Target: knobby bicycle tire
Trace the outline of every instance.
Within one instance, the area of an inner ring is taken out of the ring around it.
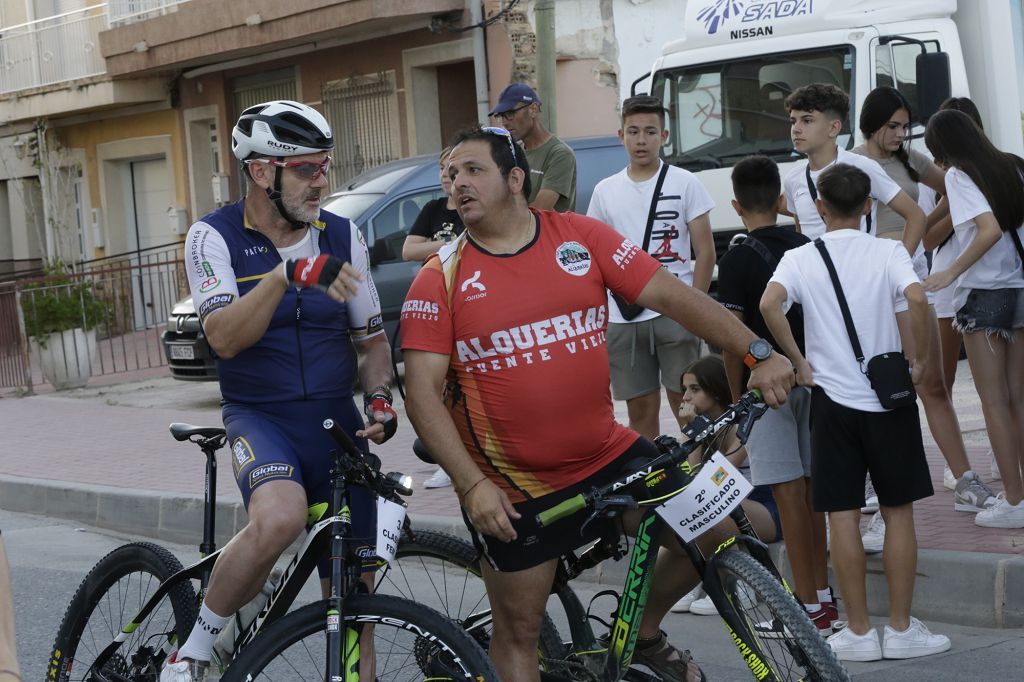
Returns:
[[[450,619],[465,627],[485,651],[489,648],[491,633],[489,604],[480,572],[478,551],[470,542],[448,533],[426,530],[417,530],[411,535],[403,533],[394,559],[378,580],[376,593],[394,594],[434,608]],[[566,648],[556,626],[546,612],[541,625],[538,648],[541,659],[557,660],[565,657]]]
[[[463,629],[432,609],[398,597],[378,595],[355,595],[346,601],[344,620],[347,627],[359,623],[373,626],[376,661],[376,679],[382,682],[437,680],[467,680],[497,682],[499,678],[486,654]],[[326,636],[328,601],[321,600],[292,612],[272,624],[240,652],[222,677],[222,682],[247,682],[255,680],[325,680]]]
[[[711,564],[720,577],[731,607],[746,626],[747,633],[733,633],[734,640],[739,637],[751,650],[745,657],[752,673],[757,679],[794,680],[807,680],[819,682],[847,682],[850,678],[831,648],[807,616],[803,608],[773,575],[753,557],[736,549],[731,549],[714,556]],[[781,628],[779,637],[771,639],[759,636],[754,628],[758,622],[776,622]],[[741,585],[745,586],[746,595],[741,593]],[[770,670],[767,676],[764,665]]]
[[[133,627],[129,624],[161,583],[183,567],[167,549],[151,543],[132,543],[113,550],[94,566],[81,583],[66,610],[52,649],[46,677],[48,682],[70,682],[74,680],[128,679],[136,682],[157,681],[166,656],[188,637],[197,615],[196,597],[190,581],[184,580],[173,586],[152,612]],[[97,669],[93,669],[98,657],[123,629],[128,638]]]

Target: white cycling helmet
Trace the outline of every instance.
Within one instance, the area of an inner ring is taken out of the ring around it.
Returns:
[[[281,100],[268,102],[253,106],[243,111],[232,131],[232,150],[235,157],[243,161],[254,155],[274,157],[293,156],[315,153],[333,149],[334,143],[329,123],[320,113],[308,106],[294,101]]]

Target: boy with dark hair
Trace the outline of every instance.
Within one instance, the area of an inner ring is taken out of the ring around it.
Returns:
[[[811,396],[809,388],[797,387],[783,407],[766,412],[750,435],[747,447],[753,484],[770,486],[778,511],[778,517],[794,577],[796,594],[819,629],[830,632],[838,613],[828,583],[824,514],[813,512],[811,501],[810,405]],[[780,260],[787,251],[807,243],[809,239],[791,228],[776,225],[777,213],[783,201],[779,171],[775,162],[764,156],[750,156],[738,162],[732,170],[733,206],[748,231],[745,240],[728,251],[719,262],[718,299],[732,313],[780,352],[782,348],[771,334],[759,310],[761,297]],[[746,384],[748,370],[740,356],[725,351],[723,355],[733,399],[738,399]],[[793,306],[787,317],[799,351],[804,349],[803,320],[798,306]],[[757,625],[764,637],[774,634],[773,623]]]
[[[634,96],[622,102],[622,127],[618,132],[630,158],[628,167],[597,184],[586,214],[607,224],[652,255],[672,276],[707,293],[716,259],[709,214],[715,203],[693,174],[676,166],[665,166],[658,153],[667,136],[664,109],[660,100],[650,96]],[[608,299],[609,321],[607,338],[611,367],[611,383],[614,400],[626,400],[630,427],[652,441],[660,432],[660,390],[663,385],[673,414],[677,414],[682,401],[681,377],[685,368],[699,357],[699,339],[676,322],[650,310],[624,311],[610,294]],[[697,262],[691,263],[691,247]]]
[[[858,167],[870,177],[870,197],[887,205],[907,221],[903,241],[909,253],[914,253],[925,232],[925,216],[914,200],[897,185],[877,162],[864,156],[850,152],[836,144],[849,112],[849,97],[843,90],[831,84],[815,83],[797,89],[785,101],[785,108],[790,111],[791,137],[796,151],[807,156],[807,163],[798,163],[784,178],[784,189],[787,203],[785,212],[794,217],[799,231],[813,239],[825,233],[825,224],[815,204],[817,198],[815,184],[822,170],[835,163],[844,163]],[[874,208],[862,220],[860,229],[873,234]]]
[[[865,358],[869,358],[901,348],[896,316],[908,316],[914,338],[926,338],[928,303],[907,251],[892,240],[875,238],[860,231],[861,217],[870,211],[871,178],[859,168],[839,163],[820,174],[816,207],[823,213],[828,232],[820,238],[784,254],[761,300],[760,309],[774,337],[796,366],[798,384],[812,388],[811,440],[814,475],[811,482],[814,509],[830,514],[832,564],[848,614],[848,626],[827,639],[841,660],[871,661],[883,658],[915,658],[949,650],[949,638],[933,634],[910,613],[917,558],[912,502],[933,494],[916,403],[890,410],[884,409],[856,357],[821,247],[825,249],[834,265]],[[859,525],[866,472],[871,474],[888,531],[884,543],[884,565],[889,591],[889,619],[881,645],[867,613],[866,565]],[[784,314],[784,306],[802,305],[807,356],[801,351]],[[925,344],[914,344],[915,356],[910,359],[914,383],[920,381],[927,356]],[[904,296],[910,310],[897,313],[897,302]]]

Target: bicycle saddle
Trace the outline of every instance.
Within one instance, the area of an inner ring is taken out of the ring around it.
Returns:
[[[209,438],[226,435],[226,430],[222,427],[210,427],[196,426],[185,423],[173,423],[169,425],[169,429],[173,437],[178,441],[184,441],[195,435],[205,438]]]

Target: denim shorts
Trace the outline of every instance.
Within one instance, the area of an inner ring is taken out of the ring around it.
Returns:
[[[998,334],[1009,337],[1015,329],[1024,328],[1024,296],[1021,288],[990,289],[970,289],[965,304],[956,312],[954,327],[963,333],[969,333],[983,331],[990,334]]]

